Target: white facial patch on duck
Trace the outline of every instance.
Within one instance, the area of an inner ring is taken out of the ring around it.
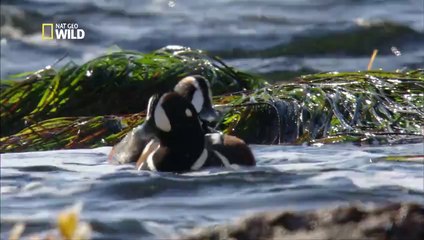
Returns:
[[[204,103],[204,97],[201,89],[196,80],[194,83],[194,85],[196,89],[193,95],[191,103],[195,108],[198,113],[201,111]]]
[[[192,111],[191,111],[188,107],[185,111],[186,116],[188,117],[192,117],[193,115]]]
[[[156,127],[165,132],[170,132],[171,130],[171,125],[168,117],[165,111],[162,106],[163,100],[163,98],[161,98],[158,103],[155,110],[154,111],[154,119]]]

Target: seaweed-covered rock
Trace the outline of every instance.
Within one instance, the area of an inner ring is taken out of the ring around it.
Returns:
[[[419,240],[424,239],[424,208],[422,205],[402,203],[398,203],[383,207],[371,209],[367,209],[356,206],[341,207],[329,210],[321,210],[313,212],[291,212],[287,211],[264,213],[259,214],[243,219],[232,225],[212,227],[196,230],[191,234],[181,238],[187,240],[215,240],[226,239],[230,240],[287,239],[299,240],[312,239],[359,239],[363,240],[367,239],[384,240]]]
[[[273,85],[268,84],[262,79],[229,67],[218,58],[209,56],[201,51],[177,46],[171,46],[147,54],[122,51],[105,55],[79,66],[71,63],[57,71],[49,67],[28,75],[26,80],[18,83],[2,82],[1,101],[1,125],[0,152],[95,147],[114,144],[131,129],[144,121],[144,109],[151,94],[169,91],[184,75],[201,74],[211,81],[215,107],[221,112],[222,118],[213,127],[226,133],[240,137],[248,143],[271,144],[331,143],[348,142],[371,144],[378,143],[386,144],[416,142],[423,142],[422,127],[424,123],[424,71],[420,69],[406,72],[367,71],[363,72],[333,72],[304,75],[287,82],[283,81]]]
[[[152,94],[168,91],[182,78],[189,75],[199,74],[209,78],[214,95],[257,88],[264,85],[264,81],[256,77],[239,71],[227,66],[218,58],[209,56],[202,51],[178,46],[169,46],[153,52],[144,54],[139,52],[121,51],[104,55],[79,66],[71,62],[57,71],[50,66],[45,69],[29,74],[25,80],[10,86],[3,84],[1,95],[1,137],[16,133],[33,122],[39,122],[50,118],[84,116],[96,116],[112,114],[129,114],[144,111],[148,99]],[[17,78],[23,78],[22,74]]]
[[[221,96],[219,101],[227,104],[220,105],[220,107],[228,110],[219,127],[226,133],[235,135],[240,137],[249,143],[268,144],[313,142],[332,143],[338,142],[393,143],[398,143],[406,138],[416,141],[422,141],[422,133],[421,126],[424,126],[424,74],[422,70],[403,73],[395,73],[379,71],[357,72],[347,72],[341,73],[335,72],[306,75],[297,78],[295,82],[277,84],[252,91]]]

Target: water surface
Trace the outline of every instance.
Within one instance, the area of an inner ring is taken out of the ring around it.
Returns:
[[[393,202],[416,202],[424,204],[424,165],[420,163],[410,163],[369,161],[382,156],[423,154],[423,143],[406,145],[361,147],[348,144],[338,145],[325,145],[320,147],[304,146],[252,146],[258,161],[258,167],[245,169],[236,172],[219,169],[212,169],[179,175],[166,173],[136,172],[131,165],[114,166],[107,163],[107,154],[111,147],[106,147],[89,150],[70,150],[1,154],[1,238],[5,239],[12,225],[19,220],[28,223],[27,232],[39,232],[53,227],[57,213],[65,207],[81,200],[84,204],[82,218],[91,223],[95,231],[95,238],[110,239],[162,239],[185,233],[196,227],[230,222],[235,219],[257,212],[276,209],[297,210],[318,209],[324,207],[333,207],[354,202],[360,202],[370,206]]]
[[[354,71],[366,69],[373,48],[379,49],[379,54],[374,64],[375,69],[391,70],[424,67],[424,36],[424,6],[422,0],[368,0],[364,1],[342,0],[297,0],[216,0],[212,1],[180,0],[171,1],[165,0],[35,0],[3,0],[1,4],[2,30],[1,39],[1,77],[25,71],[33,71],[52,64],[66,54],[70,56],[62,64],[72,61],[82,63],[107,52],[117,46],[123,49],[129,49],[147,52],[169,45],[182,45],[206,50],[227,56],[231,65],[254,72],[264,73],[286,71]],[[81,41],[41,41],[41,23],[77,23],[86,31],[86,38]],[[234,50],[263,50],[274,46],[288,44],[288,48],[298,41],[299,36],[311,42],[289,55],[279,53],[277,56],[239,57],[230,53]],[[361,26],[377,22],[387,22],[400,25],[410,30],[395,32],[394,36],[371,32],[360,32]],[[335,43],[341,43],[339,47],[319,53],[312,52],[327,42],[314,39],[325,34]],[[373,34],[382,38],[363,49],[368,43],[368,37]],[[392,47],[399,51],[400,55],[393,51]]]

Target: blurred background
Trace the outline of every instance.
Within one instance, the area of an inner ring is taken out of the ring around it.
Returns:
[[[61,64],[71,61],[81,63],[115,49],[125,49],[147,52],[169,45],[181,45],[206,50],[223,58],[231,65],[236,67],[265,75],[270,79],[282,79],[305,73],[323,71],[350,71],[365,70],[374,48],[380,50],[373,67],[388,70],[402,70],[423,67],[424,59],[424,12],[424,0],[228,0],[201,1],[193,0],[17,0],[1,0],[1,77],[26,71],[33,71],[54,63],[58,59],[68,53],[68,56]],[[51,41],[41,40],[41,23],[54,23],[67,22],[78,23],[86,32],[85,40],[67,40]]]

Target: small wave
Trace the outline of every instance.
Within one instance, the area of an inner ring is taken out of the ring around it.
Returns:
[[[378,23],[362,26],[354,26],[342,31],[323,31],[318,29],[308,31],[308,34],[303,34],[295,36],[287,43],[278,44],[272,47],[260,50],[247,50],[239,48],[235,48],[230,51],[226,50],[212,52],[215,54],[224,58],[232,59],[235,58],[270,58],[282,56],[368,56],[375,49],[379,49],[379,55],[392,55],[391,46],[403,46],[407,43],[420,43],[424,38],[424,34],[417,31],[407,26],[391,22],[376,22]]]
[[[39,165],[37,166],[20,167],[16,168],[16,169],[23,172],[62,172],[75,172],[73,171],[62,168],[54,166],[46,165]]]
[[[126,199],[149,198],[162,195],[173,196],[192,194],[200,194],[207,189],[223,186],[229,189],[234,189],[248,187],[254,184],[255,186],[260,185],[273,184],[279,182],[283,182],[287,184],[305,176],[299,174],[289,173],[285,173],[269,168],[257,168],[239,171],[213,170],[207,170],[179,175],[168,173],[146,173],[148,172],[111,174],[99,178],[97,182],[92,185],[89,193],[104,197],[111,197],[115,199]]]
[[[1,37],[19,38],[25,35],[28,35],[40,32],[40,27],[42,22],[46,19],[40,14],[34,11],[27,10],[10,5],[2,5],[0,10],[1,20]],[[29,21],[32,24],[28,24]]]
[[[119,220],[115,221],[99,220],[96,219],[89,222],[94,231],[99,233],[98,239],[134,239],[142,235],[144,240],[148,236],[152,237],[152,235],[145,226],[145,224],[136,219],[124,219]]]
[[[412,175],[404,172],[394,171],[382,171],[370,173],[366,172],[350,171],[333,171],[331,172],[325,172],[319,175],[312,178],[311,180],[315,182],[321,182],[324,184],[331,181],[335,181],[335,178],[342,178],[351,180],[353,184],[362,189],[368,189],[391,186],[399,186],[408,189],[424,192],[422,179],[423,180],[422,175],[410,176]]]

